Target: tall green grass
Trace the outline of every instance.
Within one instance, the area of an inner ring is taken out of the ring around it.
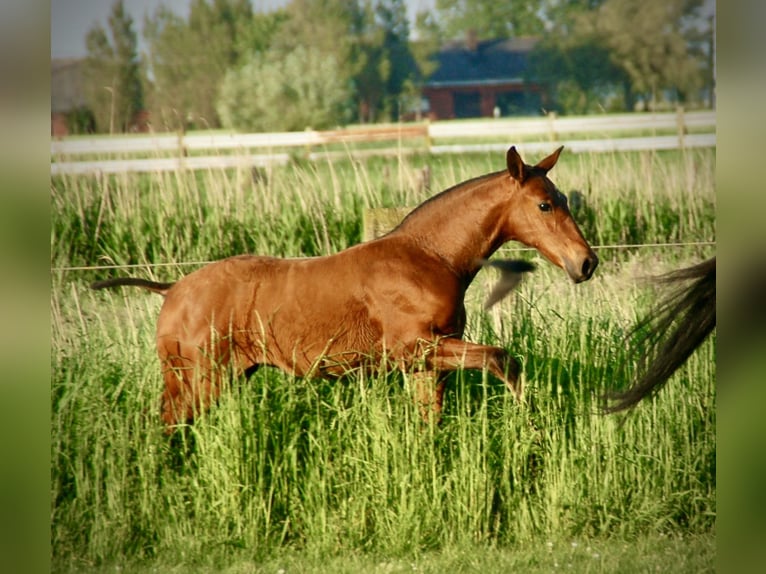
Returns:
[[[408,375],[351,373],[340,381],[296,379],[273,369],[262,369],[248,381],[234,380],[217,405],[185,432],[164,436],[157,407],[162,384],[152,336],[161,298],[138,291],[91,292],[86,282],[118,271],[67,271],[60,268],[109,262],[148,265],[130,273],[172,280],[204,261],[246,251],[291,256],[334,252],[358,241],[364,206],[412,205],[455,182],[503,167],[502,158],[481,155],[459,158],[415,158],[279,167],[255,182],[246,171],[95,178],[71,177],[52,180],[52,299],[51,539],[53,567],[60,571],[120,566],[218,570],[298,555],[315,564],[349,555],[405,560],[457,548],[533,548],[561,542],[710,534],[715,526],[715,338],[705,343],[659,395],[625,416],[600,416],[597,402],[604,391],[624,383],[629,373],[617,368],[625,354],[624,335],[655,298],[654,288],[638,278],[674,268],[713,254],[712,247],[601,250],[602,265],[589,283],[572,286],[561,271],[544,262],[513,296],[487,313],[480,308],[494,276],[481,274],[468,293],[468,339],[502,345],[521,361],[529,405],[517,405],[499,382],[480,372],[459,372],[449,380],[443,422],[438,427],[421,422]],[[578,216],[592,244],[688,242],[715,240],[714,151],[564,156],[551,175],[563,191],[580,190],[586,198]],[[433,191],[422,189],[418,175],[425,164],[431,166]],[[172,267],[151,268],[151,263],[173,263]]]

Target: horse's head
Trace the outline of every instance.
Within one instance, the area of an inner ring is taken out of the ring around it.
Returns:
[[[513,215],[509,214],[506,231],[509,239],[516,240],[535,248],[553,263],[565,270],[575,283],[589,280],[598,264],[598,258],[584,238],[567,205],[567,199],[547,176],[557,161],[563,146],[533,166],[525,165],[514,146],[507,151],[507,167],[510,177],[513,196]]]

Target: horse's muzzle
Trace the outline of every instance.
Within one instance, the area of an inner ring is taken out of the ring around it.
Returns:
[[[573,262],[567,261],[566,265],[566,269],[572,280],[576,283],[584,282],[591,278],[599,262],[598,257],[591,251],[582,261],[579,267]]]

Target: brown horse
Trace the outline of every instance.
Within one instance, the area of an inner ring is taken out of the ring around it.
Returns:
[[[507,151],[507,169],[463,182],[423,202],[389,234],[329,256],[286,259],[248,255],[234,256],[205,266],[174,283],[159,283],[133,278],[116,278],[92,284],[93,289],[123,285],[141,286],[165,296],[157,327],[157,344],[165,382],[161,416],[169,428],[176,423],[189,422],[218,396],[223,366],[249,375],[261,365],[275,366],[297,376],[333,376],[361,366],[391,364],[415,376],[418,400],[425,417],[441,413],[445,373],[459,369],[485,369],[504,382],[517,399],[521,397],[517,363],[503,348],[462,341],[465,324],[464,294],[486,258],[511,239],[535,248],[577,282],[588,280],[599,262],[571,216],[565,197],[545,174],[556,164],[562,147],[532,167],[525,164],[513,146]]]

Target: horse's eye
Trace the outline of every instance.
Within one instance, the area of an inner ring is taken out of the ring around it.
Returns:
[[[546,212],[550,211],[552,208],[551,204],[547,202],[541,202],[538,207],[541,211]]]

